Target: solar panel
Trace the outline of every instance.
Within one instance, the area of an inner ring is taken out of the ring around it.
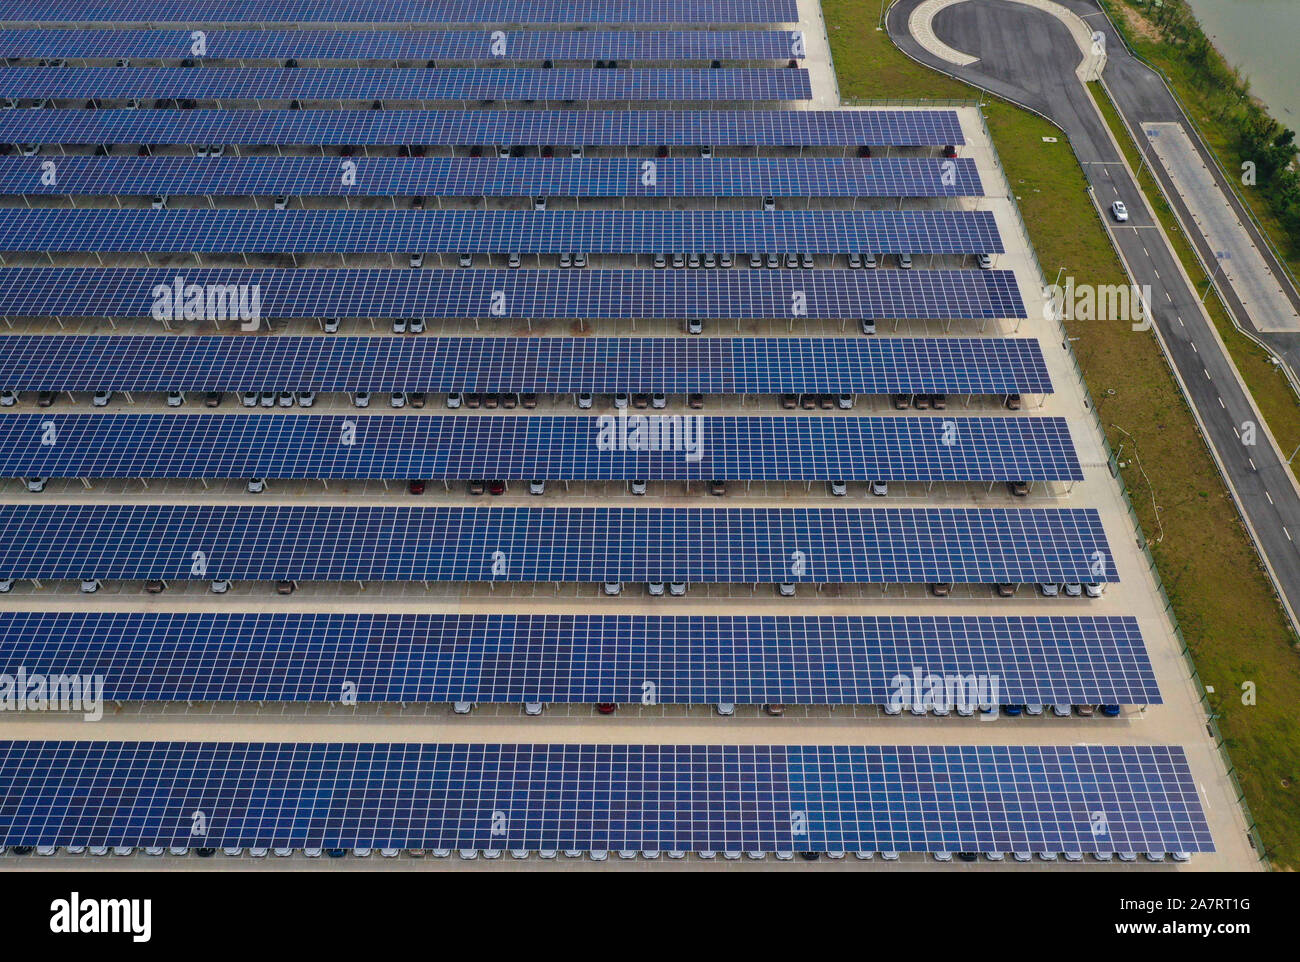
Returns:
[[[806,70],[785,68],[655,69],[530,68],[502,67],[483,68],[275,67],[192,69],[165,67],[6,67],[0,71],[0,96],[16,98],[127,100],[133,98],[190,98],[206,101],[270,101],[311,100],[421,102],[466,100],[689,101],[794,101],[811,99],[811,85]]]
[[[0,58],[39,58],[163,60],[195,59],[204,63],[229,60],[351,60],[470,61],[592,61],[605,59],[646,61],[777,60],[802,59],[805,51],[801,33],[788,31],[638,31],[634,30],[596,31],[336,30],[206,30],[202,52],[198,53],[191,30],[18,29],[0,31]]]
[[[220,506],[212,505],[0,504],[0,578],[145,580],[336,581],[810,583],[1099,583],[1119,580],[1096,509],[999,508],[636,508]]]
[[[479,849],[493,850],[818,851],[1209,852],[1214,847],[1184,750],[1165,746],[725,746],[13,741],[0,743],[0,845]],[[195,835],[195,811],[205,813],[204,834]]]
[[[727,394],[827,393],[931,393],[992,395],[1052,393],[1053,387],[1038,340],[1022,338],[734,338],[400,337],[2,335],[0,339],[0,389],[19,391],[105,390],[124,391],[316,391],[533,392],[543,394],[645,392]]]
[[[904,696],[926,689],[915,677],[984,679],[988,704],[1158,704],[1162,701],[1136,620],[1129,617],[858,617],[439,614],[158,613],[0,612],[0,674],[100,676],[107,701],[206,701],[339,702],[346,690],[359,702],[640,703],[649,683],[656,704],[915,704]]]
[[[637,111],[551,110],[246,110],[17,109],[0,112],[0,143],[28,144],[273,145],[385,146],[428,145],[532,145],[579,144],[589,146],[858,146],[932,147],[965,144],[956,110],[848,110],[722,111],[648,110]]]
[[[261,196],[658,197],[977,197],[984,193],[973,159],[887,158],[865,159],[775,158],[655,159],[655,175],[647,184],[642,160],[607,158],[520,158],[487,163],[477,158],[420,158],[226,157],[199,163],[188,157],[96,157],[71,155],[57,158],[56,181],[51,184],[41,158],[0,157],[0,194],[17,195]],[[354,173],[346,184],[341,174],[345,169]]]
[[[490,24],[565,24],[586,23],[631,24],[796,23],[800,19],[795,0],[523,0],[334,0],[325,6],[314,0],[88,0],[72,6],[40,0],[5,0],[0,3],[0,22],[31,23],[183,24],[187,26],[227,23]]]
[[[628,480],[917,481],[991,482],[1083,480],[1079,462],[1064,419],[1016,417],[749,417],[627,413],[618,415],[484,417],[476,416],[209,414],[22,414],[0,417],[0,477],[151,478]]]
[[[962,254],[1003,253],[1004,247],[991,210],[826,210],[754,211],[718,210],[558,210],[545,212],[497,210],[293,210],[202,209],[154,210],[98,208],[65,209],[0,207],[0,251],[74,252],[319,253],[401,253],[405,252],[520,253],[585,252],[595,254],[765,252]]]
[[[838,319],[990,319],[1026,317],[1014,272],[999,270],[732,270],[728,271],[580,270],[239,269],[187,269],[175,268],[0,268],[0,316],[152,318],[156,320],[257,321],[268,318],[377,317],[564,319],[687,318]]]

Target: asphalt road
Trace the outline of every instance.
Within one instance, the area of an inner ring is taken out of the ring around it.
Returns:
[[[937,37],[955,49],[981,59],[966,68],[935,59],[910,37],[906,19],[921,0],[898,0],[886,20],[891,37],[914,58],[1039,111],[1059,125],[1068,136],[1103,209],[1118,198],[1125,201],[1132,217],[1127,224],[1106,223],[1128,263],[1135,284],[1152,286],[1152,317],[1234,488],[1258,542],[1293,613],[1300,610],[1300,499],[1284,463],[1260,432],[1255,446],[1243,445],[1240,435],[1244,422],[1264,423],[1251,398],[1242,390],[1229,362],[1198,306],[1198,294],[1186,283],[1174,255],[1139,200],[1139,192],[1074,71],[1083,56],[1066,26],[1044,11],[1003,0],[968,0],[940,11],[933,24]],[[1081,0],[1062,1],[1108,35],[1108,61],[1103,77],[1131,126],[1152,121],[1182,121],[1178,109],[1157,77],[1130,56],[1096,7]],[[1300,364],[1300,342],[1284,346]],[[1263,335],[1284,344],[1292,335]],[[1043,265],[1050,277],[1054,265]]]

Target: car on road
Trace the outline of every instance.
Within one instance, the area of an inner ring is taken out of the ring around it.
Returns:
[[[1126,205],[1121,201],[1117,200],[1111,204],[1110,210],[1113,217],[1116,222],[1127,222],[1129,219],[1129,214]]]

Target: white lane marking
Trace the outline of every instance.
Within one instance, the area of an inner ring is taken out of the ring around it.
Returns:
[[[1293,540],[1285,525],[1282,529],[1289,541]]]
[[[1248,461],[1252,469],[1253,470],[1257,471],[1257,468],[1254,463],[1252,458],[1248,458]]]
[[[1203,368],[1203,372],[1204,372],[1207,379],[1212,381],[1212,379],[1208,371],[1208,370]]]
[[[1199,354],[1199,352],[1194,342],[1189,342],[1189,343],[1192,348],[1194,352]]]
[[[1220,407],[1226,410],[1226,406],[1221,397],[1217,397],[1218,402],[1220,405]]]
[[[1266,498],[1272,506],[1274,503],[1270,493],[1266,490],[1265,492]]]

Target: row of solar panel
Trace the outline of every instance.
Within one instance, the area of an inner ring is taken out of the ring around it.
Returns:
[[[883,158],[870,160],[809,158],[624,159],[608,158],[555,159],[521,158],[490,163],[468,158],[390,158],[226,157],[197,164],[189,157],[91,157],[74,155],[57,158],[53,180],[43,158],[0,157],[0,195],[264,196],[597,197],[978,197],[984,193],[973,159]]]
[[[98,676],[106,701],[340,701],[346,692],[359,702],[584,703],[643,703],[648,693],[652,704],[876,704],[904,710],[976,708],[979,704],[1159,704],[1162,699],[1135,619],[1127,617],[870,617],[546,615],[8,612],[0,612],[0,673],[10,676]]]
[[[526,253],[585,252],[595,254],[763,252],[767,253],[994,254],[1005,250],[991,211],[918,210],[914,211],[831,210],[753,211],[683,210],[561,210],[548,212],[487,210],[291,210],[277,211],[186,209],[165,211],[103,208],[60,209],[0,207],[0,251],[76,252],[317,253],[395,253],[399,252]]]
[[[563,582],[811,583],[866,583],[1099,583],[1119,580],[1096,509],[799,508],[549,508],[246,506],[184,505],[0,504],[0,578],[129,580]]]
[[[0,23],[147,24],[180,24],[191,26],[227,23],[292,24],[372,24],[391,23],[431,25],[458,24],[738,24],[796,23],[800,20],[796,0],[544,0],[334,0],[326,6],[312,0],[86,0],[72,5],[37,0],[5,0],[0,3]]]
[[[72,145],[133,144],[308,146],[513,145],[653,146],[780,147],[938,147],[965,144],[956,110],[840,110],[730,111],[644,110],[640,111],[546,110],[245,110],[102,109],[90,110],[0,110],[0,143]]]
[[[0,58],[18,59],[59,58],[94,60],[138,59],[194,62],[198,64],[229,60],[294,60],[477,61],[519,62],[540,61],[785,61],[806,56],[802,33],[789,31],[625,30],[521,31],[459,30],[205,30],[199,39],[193,30],[12,29],[0,31]]]
[[[1213,851],[1213,843],[1184,751],[1167,746],[725,746],[209,743],[204,742],[0,742],[0,845],[60,845],[538,850],[997,852],[1100,853]],[[195,811],[205,813],[203,834],[195,834]]]
[[[1052,393],[1053,387],[1038,340],[1023,338],[632,338],[400,337],[4,335],[0,337],[0,391],[150,391],[491,392],[555,394],[633,392],[732,394],[829,393],[877,394],[916,393],[995,395]]]
[[[0,316],[150,318],[160,321],[244,322],[255,328],[263,319],[337,316],[344,317],[454,319],[853,319],[998,319],[1027,317],[1014,272],[1001,270],[788,270],[782,271],[496,270],[76,268],[15,268],[0,270]]]
[[[619,415],[546,417],[273,415],[31,414],[0,417],[0,477],[154,478],[626,480],[933,481],[977,482],[1082,480],[1078,458],[1063,418],[946,418],[706,417],[687,415],[629,414]]]
[[[783,68],[660,69],[646,68],[613,70],[586,68],[547,69],[505,66],[413,69],[368,67],[226,68],[200,70],[166,67],[0,67],[0,96],[16,99],[123,101],[136,98],[190,98],[202,101],[357,101],[426,102],[467,100],[620,102],[624,101],[726,102],[731,101],[799,101],[812,99],[811,86],[806,70]]]

